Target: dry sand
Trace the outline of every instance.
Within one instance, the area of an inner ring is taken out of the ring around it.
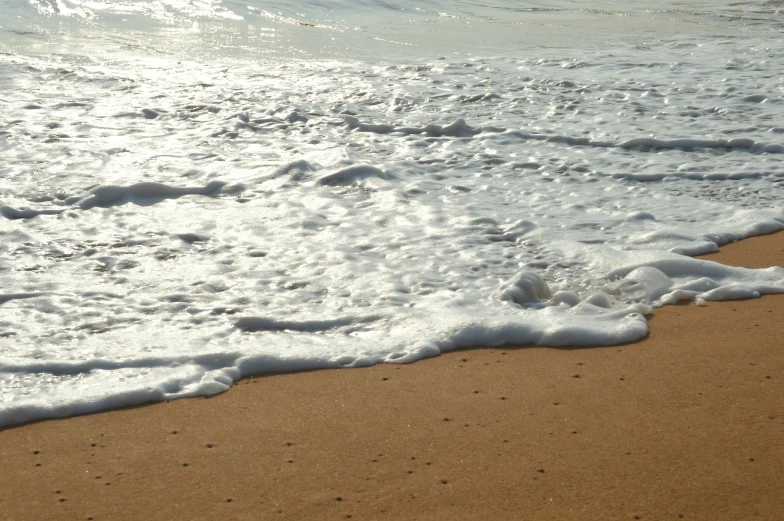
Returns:
[[[514,348],[465,350],[412,364],[270,376],[244,380],[223,395],[207,399],[189,399],[13,428],[0,432],[0,520],[47,520],[422,519],[707,520],[784,519],[784,294],[752,300],[666,307],[654,312],[649,339],[629,345],[588,349]],[[784,232],[725,247],[713,260],[752,267],[784,264]]]

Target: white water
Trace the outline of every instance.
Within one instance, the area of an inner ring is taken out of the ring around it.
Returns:
[[[622,3],[547,2],[522,8],[518,4],[429,3],[391,8],[372,2],[276,4],[162,0],[110,1],[14,0],[0,9],[0,426],[138,403],[221,392],[244,374],[413,361],[459,347],[511,344],[598,345],[632,341],[647,334],[645,314],[653,307],[683,299],[747,298],[784,290],[784,268],[751,271],[685,257],[715,250],[719,244],[784,228],[784,47],[778,3],[695,2],[687,9],[667,1],[632,10]]]

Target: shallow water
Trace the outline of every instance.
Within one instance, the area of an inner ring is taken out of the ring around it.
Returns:
[[[735,269],[688,257],[750,235],[784,229],[784,90],[780,3],[655,3],[644,9],[617,2],[467,3],[281,3],[155,0],[133,2],[15,0],[0,7],[0,282],[0,425],[224,390],[243,374],[408,361],[464,346],[509,344],[594,345],[628,342],[647,334],[645,315],[652,307],[685,299],[743,298],[784,291],[784,269]]]

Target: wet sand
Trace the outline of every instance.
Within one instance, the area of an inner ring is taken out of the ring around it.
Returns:
[[[321,371],[246,379],[221,396],[176,401],[6,429],[0,433],[0,518],[5,520],[398,519],[550,520],[783,519],[784,497],[784,294],[750,300],[669,306],[655,311],[648,339],[630,345],[587,349],[517,348],[464,350],[413,364]],[[763,267],[784,264],[784,232],[742,241],[705,258],[736,265]]]

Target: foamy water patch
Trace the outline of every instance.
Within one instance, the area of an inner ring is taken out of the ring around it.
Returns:
[[[284,371],[408,362],[462,347],[507,345],[607,345],[633,341],[647,334],[645,316],[654,307],[686,299],[701,302],[784,291],[784,270],[732,268],[688,257],[745,237],[784,229],[781,78],[769,66],[784,58],[779,40],[682,39],[654,48],[621,48],[611,52],[548,52],[536,57],[420,59],[371,64],[354,60],[264,62],[235,58],[229,63],[154,55],[112,57],[0,55],[0,84],[7,109],[0,117],[0,143],[4,159],[0,181],[0,387],[0,425],[95,411],[122,405],[221,392],[242,376]]]

